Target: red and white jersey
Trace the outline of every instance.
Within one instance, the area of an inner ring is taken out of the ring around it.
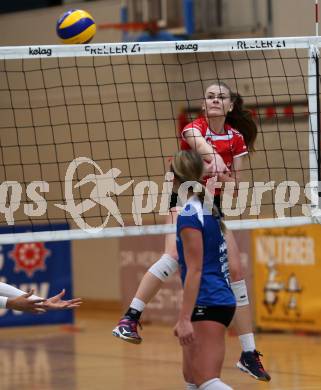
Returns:
[[[190,145],[189,145],[184,137],[184,132],[191,129],[195,129],[199,130],[206,141],[208,143],[213,147],[218,154],[223,158],[224,162],[229,169],[232,167],[233,159],[248,154],[248,150],[243,137],[241,133],[233,128],[226,123],[224,127],[225,132],[220,134],[213,131],[208,127],[208,123],[204,117],[201,117],[191,122],[184,127],[181,132],[181,150],[187,150],[191,149]]]

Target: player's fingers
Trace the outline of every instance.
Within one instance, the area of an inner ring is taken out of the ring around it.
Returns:
[[[34,289],[31,289],[31,290],[23,295],[23,297],[27,298],[33,295],[34,291]]]
[[[46,312],[46,310],[41,308],[36,307],[32,309],[32,313],[38,314],[42,314]]]
[[[192,344],[194,341],[195,340],[194,333],[191,333],[189,336],[189,344]]]
[[[64,289],[59,293],[58,292],[57,297],[60,298],[64,296],[65,294],[65,289]]]
[[[77,306],[71,305],[64,305],[60,308],[63,309],[72,309],[77,308]]]
[[[181,337],[183,347],[184,346],[188,344],[188,337],[185,335]]]
[[[80,298],[74,298],[76,299],[72,299],[68,301],[67,302],[71,304],[72,304],[76,303],[77,305],[78,303],[81,304],[82,303],[82,299]]]
[[[47,300],[45,299],[34,299],[36,300],[32,300],[31,302],[36,305],[39,304],[37,305],[41,304]]]
[[[190,340],[191,334],[189,333],[187,333],[184,338],[185,342],[185,345],[188,345],[190,343],[191,339]]]

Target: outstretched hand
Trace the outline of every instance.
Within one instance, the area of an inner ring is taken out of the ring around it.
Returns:
[[[42,307],[46,310],[60,310],[77,308],[82,304],[82,300],[81,298],[77,298],[69,300],[64,300],[62,299],[65,294],[65,290],[64,288],[61,292],[54,296],[47,299],[42,303]]]
[[[45,312],[46,311],[44,307],[43,306],[44,301],[45,303],[45,299],[28,299],[34,294],[34,290],[32,289],[27,293],[15,298],[10,298],[7,300],[7,304],[6,306],[8,309],[26,312],[29,312],[35,314],[40,314]]]

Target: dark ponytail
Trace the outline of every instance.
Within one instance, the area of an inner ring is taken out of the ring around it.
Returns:
[[[227,114],[226,118],[226,122],[233,128],[237,130],[243,135],[245,143],[247,146],[249,151],[255,151],[254,145],[257,135],[257,127],[252,117],[251,111],[244,109],[243,104],[243,100],[241,96],[237,93],[231,92],[231,97],[233,104],[233,110]]]

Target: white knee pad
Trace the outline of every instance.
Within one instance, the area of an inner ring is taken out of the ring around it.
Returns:
[[[199,390],[233,390],[233,388],[229,386],[224,383],[218,378],[214,378],[204,383],[200,386],[199,385]]]
[[[177,271],[178,267],[178,261],[172,257],[167,254],[163,254],[159,260],[150,267],[148,271],[164,282],[169,278]]]
[[[249,303],[246,284],[244,279],[239,281],[230,283],[231,287],[236,299],[236,306],[238,307],[248,305]]]

